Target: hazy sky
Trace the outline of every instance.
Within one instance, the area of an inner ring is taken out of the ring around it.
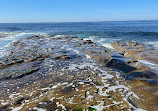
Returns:
[[[63,22],[88,21],[106,21],[133,20],[158,20],[158,0],[0,0],[0,21],[1,23],[6,22]]]

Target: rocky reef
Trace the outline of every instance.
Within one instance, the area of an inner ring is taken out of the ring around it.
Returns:
[[[158,110],[158,91],[157,72],[147,65],[138,60],[149,60],[154,61],[155,65],[157,62],[156,55],[158,54],[155,49],[150,46],[134,42],[122,43],[116,42],[112,43],[113,51],[102,46],[94,43],[90,40],[85,40],[75,37],[67,37],[45,36],[39,35],[41,36],[33,36],[22,39],[15,42],[10,46],[10,50],[6,56],[0,58],[0,110],[3,111],[42,111],[68,110],[81,111],[85,110],[96,111],[100,111],[104,110],[111,111],[119,111],[138,110]]]
[[[115,51],[122,53],[123,56],[124,54],[124,56],[132,58],[138,61],[142,61],[145,60],[150,62],[156,65],[158,64],[158,50],[149,45],[143,44],[137,43],[139,42],[131,41],[127,41],[129,42],[125,42],[119,43],[121,42],[115,42],[111,43],[111,44]]]

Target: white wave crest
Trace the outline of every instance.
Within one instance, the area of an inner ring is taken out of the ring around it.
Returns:
[[[102,45],[105,47],[110,49],[114,49],[113,48],[110,44],[111,43],[106,43]]]
[[[158,49],[158,41],[151,41],[149,42],[144,43],[150,45],[151,45],[157,49]]]
[[[32,33],[22,32],[0,32],[1,37],[0,38],[0,57],[4,56],[7,52],[8,47],[9,49],[10,44],[18,40],[19,39],[34,35],[36,35],[36,33]]]

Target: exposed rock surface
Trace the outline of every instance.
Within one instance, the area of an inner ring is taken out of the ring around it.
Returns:
[[[124,56],[134,58],[132,59],[139,60],[145,60],[155,64],[158,65],[158,50],[149,45],[141,44],[136,42],[130,41],[128,42],[115,42],[111,43],[111,44],[115,51],[122,53]]]
[[[122,111],[139,109],[154,110],[158,110],[158,104],[157,106],[158,99],[157,74],[148,67],[134,59],[129,58],[124,56],[124,51],[122,51],[123,55],[119,53],[110,50],[102,46],[96,44],[89,40],[83,40],[76,37],[66,37],[58,38],[51,36],[34,36],[22,39],[12,44],[11,49],[7,56],[0,58],[0,110],[4,111],[9,110],[30,111],[49,110],[47,111],[62,110],[72,110],[81,111],[85,109],[91,111],[96,110],[118,110]]]

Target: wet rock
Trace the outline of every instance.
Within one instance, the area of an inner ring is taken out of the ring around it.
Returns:
[[[8,79],[11,78],[12,74],[11,75],[11,70],[3,70],[5,71],[1,71],[0,78],[0,80],[4,79]]]
[[[142,72],[133,72],[129,73],[126,77],[126,79],[131,80],[142,79],[146,79],[157,78],[157,74],[154,73],[149,71],[146,71]]]
[[[23,60],[15,60],[14,63],[19,63],[23,62]]]
[[[128,73],[135,70],[137,69],[128,65],[123,61],[118,59],[112,59],[105,65],[108,67],[114,68],[118,70],[123,72]]]
[[[9,106],[10,105],[4,105],[6,106],[0,107],[0,111],[10,111]]]
[[[55,102],[47,101],[42,101],[41,104],[38,104],[37,108],[46,109],[48,111],[54,111],[58,108],[57,107]]]
[[[59,56],[52,58],[56,60],[59,59],[64,59],[62,60],[70,59],[70,56],[66,55],[63,55]]]
[[[22,104],[22,102],[26,99],[23,97],[19,97],[21,98],[16,98],[18,99],[14,100],[13,104],[15,105]]]
[[[144,51],[139,50],[135,49],[137,50],[133,49],[129,49],[131,50],[127,50],[124,54],[124,56],[133,57],[142,52]]]
[[[115,42],[111,43],[111,44],[115,51],[122,53],[122,55],[126,56],[127,57],[133,58],[135,60],[140,61],[138,60],[143,60],[151,62],[151,64],[154,63],[152,64],[157,64],[158,66],[158,60],[157,56],[158,54],[158,50],[154,49],[152,46],[138,43],[139,42],[128,41],[130,42],[122,42],[124,43],[119,42]]]
[[[40,69],[37,67],[33,67],[30,69],[26,69],[20,70],[13,74],[12,73],[12,77],[10,78],[15,79],[20,78],[24,76],[32,73]]]
[[[0,68],[3,68],[4,65],[1,63],[0,64]]]
[[[60,90],[64,93],[71,93],[71,92],[74,88],[72,86],[68,86],[70,87],[67,87],[62,90]]]
[[[128,58],[125,58],[120,55],[116,56],[113,55],[106,51],[107,52],[101,53],[102,54],[93,51],[89,51],[86,53],[90,54],[91,58],[94,59],[103,65],[106,65],[104,66],[119,70],[120,71],[127,73],[133,71],[137,69],[136,67],[138,67],[136,63],[135,65],[135,62],[129,61]]]
[[[20,67],[12,68],[12,67],[8,69],[3,69],[5,70],[0,71],[0,77],[1,81],[3,79],[15,79],[23,77],[25,75],[31,74],[32,73],[40,69],[38,68],[40,67],[36,67],[24,66],[25,67]]]
[[[92,44],[94,43],[90,40],[87,40],[83,43],[86,44]]]

